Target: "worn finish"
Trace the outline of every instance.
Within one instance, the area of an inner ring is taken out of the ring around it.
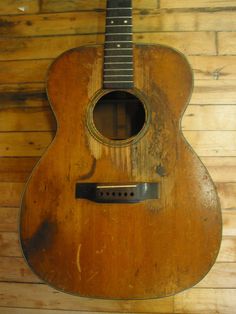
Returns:
[[[48,82],[48,94],[58,121],[57,135],[41,161],[35,169],[28,183],[22,204],[20,227],[21,242],[25,256],[29,264],[40,277],[51,285],[61,290],[84,296],[110,298],[146,298],[170,295],[190,287],[197,283],[209,270],[213,264],[217,255],[221,239],[221,215],[217,196],[212,182],[205,168],[184,139],[179,127],[181,116],[191,93],[192,85],[192,74],[188,64],[181,54],[169,48],[156,45],[134,46],[134,93],[141,93],[149,112],[150,120],[146,133],[135,142],[121,147],[105,145],[96,139],[87,129],[88,109],[95,95],[102,89],[103,46],[99,46],[78,48],[65,53],[55,61],[50,70]],[[75,185],[77,181],[85,182],[159,182],[161,187],[160,199],[145,201],[139,204],[99,204],[75,198]]]

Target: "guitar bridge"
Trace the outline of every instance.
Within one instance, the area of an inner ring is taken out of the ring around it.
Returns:
[[[159,199],[159,183],[150,183],[145,182],[145,183],[124,184],[104,183],[76,183],[76,199],[85,199],[99,203],[137,203],[145,200],[154,199]]]

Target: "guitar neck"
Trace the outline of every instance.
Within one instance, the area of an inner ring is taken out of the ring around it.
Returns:
[[[133,88],[133,46],[132,23],[132,0],[107,0],[106,29],[104,55],[104,78],[103,87],[109,89],[126,89]]]

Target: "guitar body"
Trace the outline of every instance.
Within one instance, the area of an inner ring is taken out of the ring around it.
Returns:
[[[130,91],[141,99],[145,106],[146,116],[144,131],[123,145],[104,142],[93,133],[93,123],[90,118],[90,113],[97,99],[106,92],[102,87],[103,57],[103,46],[83,47],[66,52],[57,59],[50,68],[47,87],[49,98],[58,123],[57,133],[53,141],[31,175],[23,197],[20,224],[20,234],[23,253],[29,265],[38,276],[50,285],[60,290],[81,296],[92,297],[128,299],[161,297],[171,295],[193,286],[205,276],[214,263],[218,253],[221,240],[221,213],[215,188],[207,171],[184,138],[180,129],[180,121],[192,91],[192,72],[183,55],[170,48],[158,45],[134,45],[134,89]],[[119,184],[139,182],[156,182],[159,186],[159,198],[132,203],[101,203],[75,197],[76,183],[84,183],[107,182]]]

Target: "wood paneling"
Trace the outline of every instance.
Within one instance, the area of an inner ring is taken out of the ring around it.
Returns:
[[[51,109],[48,107],[39,108],[35,107],[31,108],[27,108],[23,108],[0,110],[0,131],[10,132],[15,131],[51,131],[56,129],[56,122],[52,113]]]
[[[104,23],[105,11],[93,9],[90,11],[82,11],[62,13],[31,15],[32,16],[24,15],[5,16],[0,21],[0,35],[8,38],[9,34],[13,37],[32,36],[37,36],[84,34],[89,34],[104,33]],[[134,21],[134,33],[147,32],[169,32],[176,31],[181,32],[186,31],[190,32],[199,31],[229,31],[236,30],[236,22],[234,18],[234,11],[223,10],[215,12],[213,15],[211,11],[195,11],[184,12],[176,11],[174,20],[173,17],[173,12],[169,12],[165,10],[138,10],[134,12],[133,22]],[[93,23],[87,23],[88,19],[93,20]],[[219,18],[223,22],[219,24]]]
[[[4,293],[4,299],[0,299],[0,306],[12,306],[12,302],[14,302],[15,307],[54,309],[67,310],[90,311],[97,312],[101,311],[105,312],[109,311],[129,313],[129,312],[144,313],[173,313],[173,309],[174,301],[173,297],[154,300],[156,299],[132,301],[113,300],[91,299],[81,298],[77,297],[57,291],[46,285],[38,284],[7,283],[1,282],[0,285],[0,294]]]
[[[0,207],[0,231],[7,232],[11,231],[16,232],[18,231],[18,223],[19,213],[19,209],[15,207]]]
[[[236,32],[219,32],[218,34],[219,52],[220,55],[235,55],[236,53]]]
[[[1,15],[16,14],[27,14],[38,13],[39,11],[39,1],[37,0],[14,0],[16,1],[8,0],[3,0],[1,1],[0,2],[0,13]]]
[[[231,182],[236,182],[236,175],[235,177],[236,169],[236,157],[203,157],[201,158],[211,175],[214,182],[219,182],[223,183],[223,182],[227,183]]]
[[[195,1],[183,0],[160,0],[160,4],[161,8],[166,8],[170,9],[175,8],[191,8],[189,9],[198,8],[209,8],[228,7],[236,7],[236,4],[234,0],[199,0]]]
[[[15,135],[13,132],[5,133],[0,133],[0,140],[1,144],[0,149],[0,155],[3,157],[25,156],[30,157],[37,156],[41,156],[52,140],[52,132],[15,132]]]
[[[236,131],[236,105],[219,105],[215,106],[211,105],[190,105],[187,109],[183,118],[182,123],[182,129],[184,130],[199,131],[203,130],[220,131]]]
[[[236,207],[236,183],[232,183],[231,182],[227,183],[217,183],[217,187],[221,202],[222,208],[233,209],[235,209]],[[224,197],[221,196],[225,195],[224,196]]]
[[[185,313],[195,313],[193,314],[201,313],[214,314],[218,313],[223,314],[234,314],[234,310],[236,307],[236,289],[192,289],[181,294],[175,297],[175,312],[180,314]]]
[[[47,74],[47,70],[51,63],[52,63],[53,59],[43,59],[39,60],[31,60],[9,61],[1,61],[0,64],[1,68],[0,77],[0,84],[13,83],[41,82],[44,82]],[[192,67],[194,74],[196,80],[221,80],[223,79],[228,81],[236,79],[236,56],[189,56],[188,59]],[[235,84],[235,82],[231,82],[231,84]]]
[[[77,0],[65,0],[61,1],[55,0],[44,0],[42,1],[41,10],[44,12],[61,12],[70,11],[83,10],[104,9],[106,4],[105,0],[95,0],[91,1]],[[158,0],[133,0],[133,5],[135,9],[152,9],[156,8],[158,4]]]
[[[102,43],[104,36],[100,34],[93,34],[89,35],[72,35],[53,37],[11,38],[0,38],[0,61],[7,60],[17,60],[54,58],[66,50],[79,46]],[[189,55],[196,55],[200,54],[207,55],[216,55],[215,39],[215,32],[209,32],[167,32],[165,33],[138,33],[134,34],[134,41],[137,43],[148,43],[153,44],[158,43],[171,46]],[[202,48],[201,42],[207,42]]]
[[[236,89],[235,91],[236,81],[234,80],[209,80],[209,82],[206,82],[206,80],[196,80],[195,83],[194,92],[191,99],[191,104],[226,104],[231,104],[235,105],[236,103]]]
[[[0,182],[25,182],[29,176],[34,166],[38,160],[38,158],[33,158],[35,157],[29,158],[23,158],[25,157],[19,158],[18,157],[12,158],[6,158],[2,157],[1,159],[0,157]]]
[[[16,156],[23,157],[23,156],[32,157],[41,156],[52,140],[54,132],[18,132],[0,133],[0,140],[1,142],[0,153],[2,157],[12,157]],[[196,151],[198,155],[202,157],[209,156],[235,156],[236,152],[236,131],[228,131],[221,134],[221,131],[184,131],[184,135],[187,140]]]
[[[7,207],[18,207],[21,197],[22,192],[24,187],[24,183],[16,183],[4,182],[0,182],[0,189],[1,201],[0,206],[2,207],[6,206]]]
[[[216,131],[236,131],[236,105],[189,105],[182,120],[182,130],[195,131],[207,130]],[[30,107],[30,108],[21,106],[17,108],[8,108],[0,110],[0,131],[10,132],[15,131],[56,131],[56,124],[53,113],[49,107]],[[207,124],[203,121],[208,121]]]
[[[105,312],[113,313],[122,312],[210,314],[234,314],[236,306],[236,187],[236,91],[236,47],[235,43],[236,25],[235,1],[205,0],[134,0],[134,40],[138,43],[161,43],[175,47],[186,54],[194,71],[195,87],[190,106],[186,110],[182,123],[183,133],[204,162],[217,186],[223,210],[223,242],[217,262],[211,271],[198,286],[174,297],[161,300],[135,301],[116,301],[90,300],[66,295],[41,284],[37,277],[31,272],[23,259],[18,240],[18,218],[21,195],[26,181],[32,169],[52,139],[55,128],[55,121],[49,108],[45,93],[45,80],[49,66],[56,56],[68,49],[83,45],[103,42],[103,22],[105,0],[86,1],[82,0],[2,0],[0,4],[0,283],[0,314],[43,314]]]
[[[218,56],[191,56],[188,58],[194,71],[195,79],[201,79],[220,80],[224,79],[231,80],[235,80],[236,78],[236,57],[234,56],[220,56],[216,55]]]

